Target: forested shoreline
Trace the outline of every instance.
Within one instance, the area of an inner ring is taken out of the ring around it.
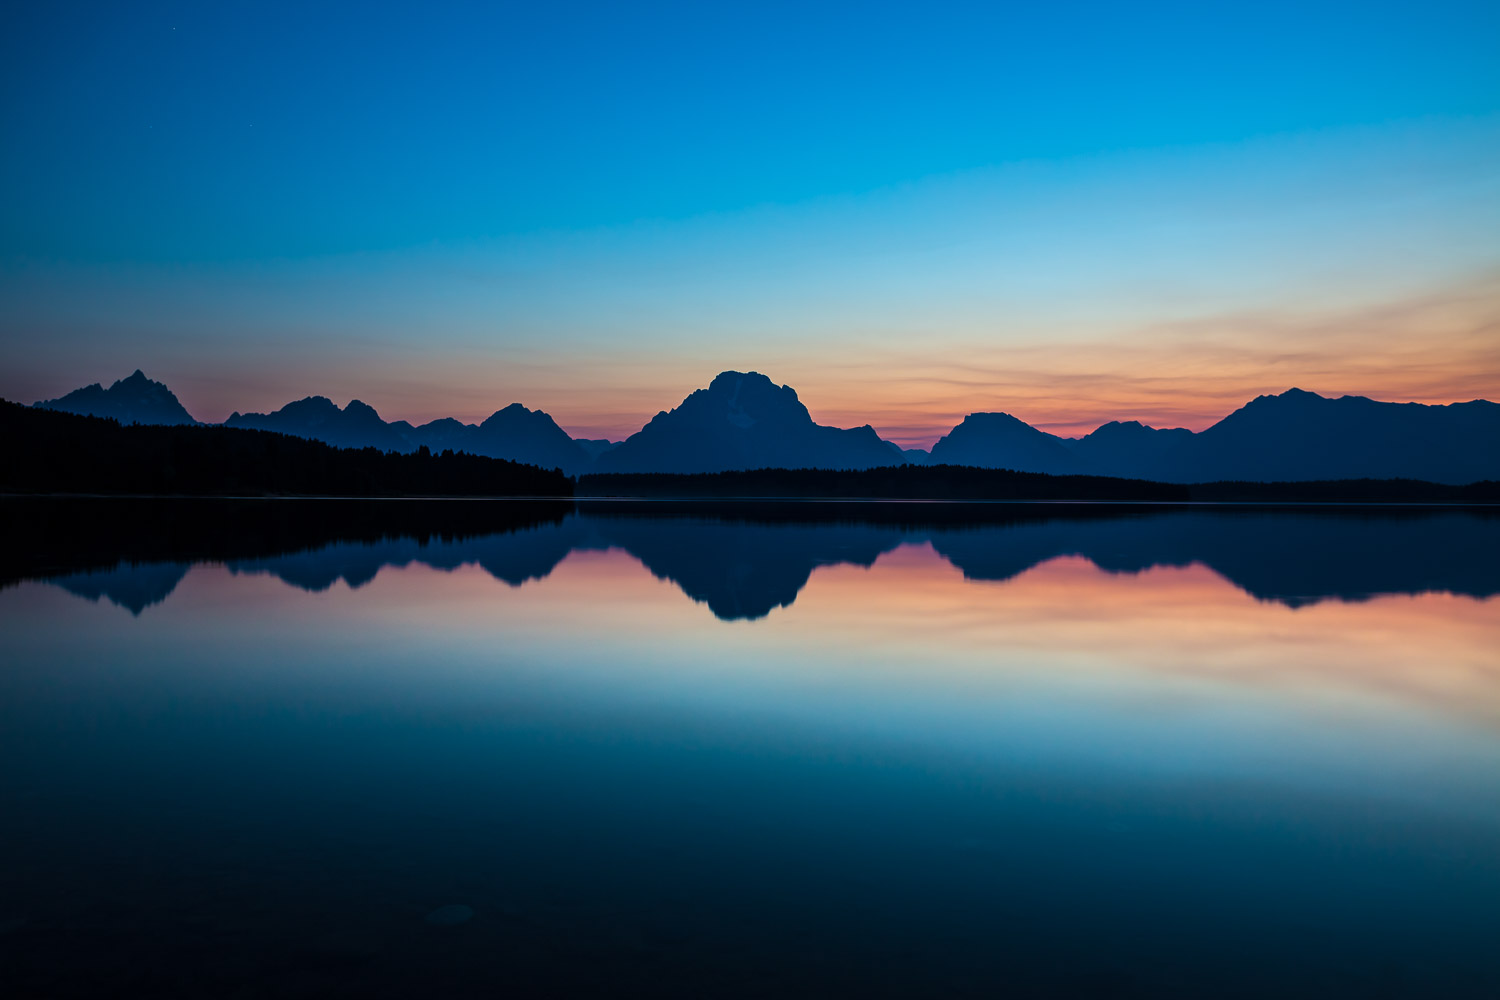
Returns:
[[[1500,482],[1453,485],[1401,479],[1179,484],[1085,475],[1057,475],[952,465],[897,465],[860,470],[766,469],[690,474],[624,473],[569,477],[562,471],[448,450],[403,452],[334,447],[318,441],[267,431],[208,425],[123,425],[114,420],[22,406],[0,400],[0,493],[150,496],[511,497],[674,499],[732,500],[736,499],[1028,501],[1077,501],[1155,503],[1335,503],[1500,504]]]
[[[0,400],[0,492],[200,496],[496,496],[571,497],[574,481],[559,470],[546,470],[505,460],[448,451],[435,454],[424,448],[412,453],[382,452],[374,448],[342,449],[312,440],[272,432],[207,425],[122,425],[114,420],[27,407]]]

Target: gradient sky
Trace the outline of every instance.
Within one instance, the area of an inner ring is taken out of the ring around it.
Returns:
[[[723,369],[757,369],[796,388],[819,421],[870,424],[900,444],[927,444],[971,410],[1002,409],[1058,433],[1078,433],[1114,417],[1201,428],[1255,395],[1291,387],[1433,403],[1500,395],[1500,9],[1494,4],[786,4],[745,5],[13,4],[0,17],[0,396],[28,402],[141,369],[170,385],[200,420],[271,408],[308,394],[364,398],[389,419],[482,418],[511,400],[546,409],[575,435],[623,437]]]

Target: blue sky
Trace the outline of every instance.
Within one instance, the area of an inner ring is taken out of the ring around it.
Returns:
[[[0,201],[0,395],[27,400],[145,367],[209,420],[313,392],[366,398],[392,417],[481,416],[513,399],[546,407],[573,430],[618,435],[726,367],[757,367],[799,389],[820,420],[875,423],[911,443],[982,405],[1058,427],[1119,411],[1192,425],[1238,392],[1280,384],[1420,398],[1495,394],[1500,211],[1500,8],[1493,4],[1025,5],[303,5],[227,4],[37,5],[3,14]],[[1442,371],[1395,383],[1412,336],[1431,338]],[[1283,364],[1290,341],[1322,351],[1302,372]]]

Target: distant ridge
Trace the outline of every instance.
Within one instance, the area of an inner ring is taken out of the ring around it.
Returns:
[[[374,447],[384,451],[411,452],[425,446],[435,452],[450,450],[548,468],[559,468],[570,475],[586,471],[593,461],[589,453],[562,430],[548,414],[513,403],[497,411],[480,425],[465,424],[448,417],[415,427],[406,421],[386,423],[371,406],[355,399],[342,409],[325,397],[315,396],[291,403],[270,414],[232,414],[224,426],[275,431],[343,447]]]
[[[1007,414],[972,414],[933,447],[931,461],[1055,474],[1092,474],[1180,483],[1232,480],[1272,482],[1362,479],[1409,479],[1454,484],[1500,478],[1500,405],[1483,400],[1443,405],[1380,402],[1357,396],[1331,398],[1294,388],[1280,394],[1259,396],[1199,434],[1183,429],[1155,429],[1136,422],[1110,422],[1078,440],[1049,435]]]
[[[1481,400],[1443,405],[1380,402],[1356,395],[1332,399],[1295,388],[1274,396],[1260,396],[1193,438],[1169,458],[1181,463],[1167,470],[1172,479],[1302,480],[1306,479],[1405,478],[1454,483],[1500,478],[1500,404]]]
[[[622,442],[571,438],[548,413],[511,402],[478,425],[443,418],[416,427],[405,421],[385,422],[371,406],[354,399],[341,408],[325,396],[309,396],[269,413],[232,414],[225,426],[271,430],[334,445],[409,453],[423,447],[515,461],[578,476],[594,473],[712,473],[763,468],[866,469],[907,465],[958,465],[1067,476],[1099,476],[1170,483],[1225,481],[1283,482],[1356,479],[1407,479],[1454,484],[1500,479],[1500,406],[1485,399],[1440,405],[1381,402],[1358,396],[1330,398],[1296,388],[1258,397],[1198,434],[1182,428],[1158,429],[1133,421],[1111,421],[1081,438],[1059,438],[1004,412],[970,413],[928,451],[902,448],[881,438],[870,425],[847,429],[816,424],[794,389],[756,372],[725,371]],[[35,406],[144,424],[195,423],[167,387],[137,372],[104,390],[98,383]]]
[[[961,465],[988,468],[1000,468],[1057,475],[1076,475],[1087,471],[1087,462],[1059,438],[1041,431],[1006,413],[975,413],[969,415],[947,435],[937,441],[932,448],[930,461],[934,464]]]
[[[1082,438],[1066,442],[1070,450],[1092,470],[1099,474],[1113,476],[1143,476],[1149,478],[1170,478],[1167,469],[1171,457],[1193,439],[1194,433],[1184,428],[1158,429],[1133,420],[1108,422]]]
[[[225,427],[264,430],[316,440],[338,447],[375,447],[383,451],[413,451],[397,428],[382,420],[373,408],[359,400],[351,400],[342,410],[328,397],[312,396],[288,404],[269,414],[234,412],[225,422]]]

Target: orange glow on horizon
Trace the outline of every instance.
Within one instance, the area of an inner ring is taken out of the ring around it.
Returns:
[[[1046,330],[841,332],[811,331],[800,342],[788,332],[726,352],[706,345],[665,351],[623,346],[585,355],[511,354],[477,348],[458,355],[415,354],[352,363],[338,352],[307,357],[290,369],[282,358],[221,371],[185,355],[82,375],[107,384],[137,366],[169,386],[200,421],[221,422],[232,411],[267,412],[309,395],[326,395],[342,406],[355,397],[375,407],[384,419],[423,423],[448,416],[474,424],[512,402],[543,410],[574,437],[622,440],[725,370],[756,371],[795,389],[816,422],[841,427],[871,426],[902,447],[928,447],[973,412],[1002,411],[1061,437],[1084,435],[1110,420],[1138,420],[1151,426],[1203,430],[1258,396],[1299,388],[1327,396],[1360,395],[1383,401],[1439,404],[1500,397],[1500,276],[1497,272],[1423,296],[1355,308],[1323,309],[1292,303],[1282,312],[1211,315],[1050,335]],[[13,372],[34,387],[11,390],[21,403],[58,396],[78,387],[80,374]]]

